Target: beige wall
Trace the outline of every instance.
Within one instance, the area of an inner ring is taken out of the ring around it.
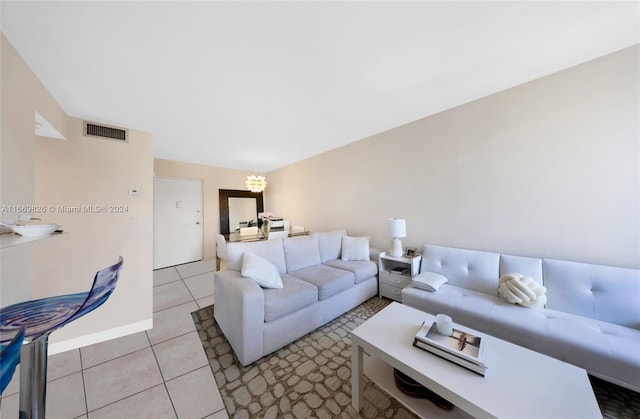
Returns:
[[[78,292],[89,288],[95,272],[116,262],[118,254],[124,257],[125,263],[115,292],[101,308],[55,333],[50,341],[54,344],[83,336],[83,344],[88,344],[90,340],[100,340],[99,331],[111,334],[142,330],[151,327],[153,308],[152,296],[153,216],[153,134],[130,129],[128,144],[82,136],[82,120],[70,117],[67,141],[38,138],[36,142],[36,186],[35,190],[36,202],[49,208],[46,214],[47,220],[61,224],[67,234],[51,240],[51,247],[39,246],[35,248],[35,278],[44,278],[34,286],[34,297],[53,295],[61,292]],[[94,212],[82,209],[86,206],[107,206],[107,212]],[[138,188],[142,195],[128,195],[129,188]]]
[[[406,217],[408,236],[402,244],[416,247],[428,243],[640,268],[639,102],[639,45],[584,64],[414,122],[269,173],[269,209],[313,231],[344,227],[353,235],[370,235],[374,246],[385,248],[389,246],[386,217]]]
[[[82,137],[82,120],[67,116],[6,39],[2,35],[2,118],[1,159],[2,187],[0,195],[2,205],[35,204],[48,208],[45,212],[32,215],[62,224],[66,234],[38,242],[2,249],[2,298],[36,298],[89,290],[96,271],[116,262],[118,255],[123,255],[125,263],[117,288],[110,300],[98,310],[54,333],[51,337],[50,354],[146,329],[152,326],[152,285],[153,143],[151,134],[130,130],[130,144],[122,144]],[[79,206],[92,204],[122,204],[128,206],[129,212],[117,214],[61,213],[57,205]],[[65,136],[66,140],[35,137],[34,112],[37,111]],[[127,193],[128,186],[142,189],[144,195],[130,197]]]
[[[8,221],[15,220],[19,215],[19,210],[13,206],[35,204],[34,185],[34,172],[35,132],[34,119],[36,110],[63,134],[66,130],[64,113],[59,106],[22,59],[4,35],[0,34],[0,163],[0,203],[2,207],[2,218]],[[18,246],[0,249],[0,305],[6,305],[30,298],[33,273],[32,246]]]
[[[67,130],[64,112],[26,64],[2,33],[0,37],[1,65],[1,130],[0,167],[2,171],[2,176],[0,180],[0,198],[3,205],[15,205],[33,203],[34,197],[34,163],[33,158],[35,147],[35,134],[34,119],[36,110],[46,119],[64,136]]]
[[[200,179],[203,181],[203,209],[204,217],[203,221],[204,235],[204,259],[214,258],[216,254],[215,235],[219,233],[219,206],[218,189],[231,189],[246,190],[245,182],[247,175],[253,174],[246,171],[173,161],[161,159],[154,159],[154,169],[155,175],[160,176]]]

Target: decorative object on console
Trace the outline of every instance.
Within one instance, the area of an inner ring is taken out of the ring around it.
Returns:
[[[273,213],[269,212],[263,212],[258,214],[258,218],[262,221],[262,232],[264,239],[268,239],[270,227],[270,224],[271,220],[275,217]]]
[[[417,248],[411,247],[407,247],[405,251],[405,257],[410,258],[412,258],[416,256],[417,254]]]
[[[543,307],[546,303],[546,288],[534,280],[530,277],[525,277],[524,275],[511,273],[503,275],[499,280],[499,292],[500,296],[510,303],[517,304],[527,307]]]
[[[273,216],[269,221],[269,230],[270,232],[277,231],[285,231],[285,220],[281,217],[277,217]]]
[[[402,257],[403,253],[402,247],[402,243],[400,239],[406,237],[406,223],[405,219],[391,218],[389,221],[390,234],[393,239],[392,242],[392,247],[389,254],[394,257]]]
[[[266,180],[264,176],[252,175],[248,175],[246,182],[246,186],[250,191],[255,193],[262,192],[266,188],[267,184]]]

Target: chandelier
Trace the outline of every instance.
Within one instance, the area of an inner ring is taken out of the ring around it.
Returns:
[[[246,185],[249,190],[256,193],[261,192],[266,188],[267,184],[264,176],[251,175],[247,176]]]

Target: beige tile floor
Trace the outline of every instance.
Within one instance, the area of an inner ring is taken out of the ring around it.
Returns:
[[[148,331],[51,356],[48,361],[47,419],[100,418],[207,418],[216,419],[228,417],[190,314],[197,309],[213,304],[213,275],[216,260],[207,260],[154,271],[154,328]],[[0,418],[18,418],[19,368],[0,400]]]

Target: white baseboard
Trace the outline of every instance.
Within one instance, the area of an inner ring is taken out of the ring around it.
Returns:
[[[48,346],[48,355],[52,355],[64,352],[86,346],[129,335],[135,333],[151,329],[153,326],[153,320],[151,319],[146,320],[107,330],[82,336],[80,337],[54,343],[50,343]]]

